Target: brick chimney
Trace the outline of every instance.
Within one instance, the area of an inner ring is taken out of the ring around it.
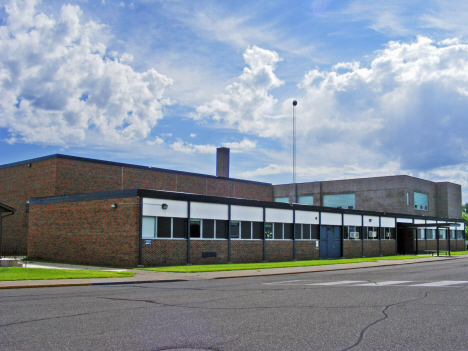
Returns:
[[[219,147],[221,148],[217,148],[217,159],[216,172],[216,176],[219,177],[229,178],[229,167],[230,149],[225,147]]]

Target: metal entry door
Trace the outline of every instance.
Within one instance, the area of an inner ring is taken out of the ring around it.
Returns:
[[[341,231],[339,226],[322,226],[320,232],[320,259],[337,258],[341,258]]]

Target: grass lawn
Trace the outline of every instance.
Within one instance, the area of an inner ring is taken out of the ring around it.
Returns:
[[[468,251],[451,251],[451,255],[468,255]]]
[[[207,272],[241,270],[250,270],[276,268],[297,267],[328,265],[365,262],[374,262],[384,260],[399,260],[412,259],[424,257],[430,257],[428,256],[404,255],[399,255],[397,256],[377,257],[365,258],[343,259],[320,260],[298,261],[277,262],[257,263],[229,264],[199,265],[188,265],[180,266],[162,267],[140,268],[144,270],[159,271],[169,272],[188,273]]]
[[[134,272],[120,272],[108,271],[86,270],[73,270],[59,269],[37,268],[11,267],[0,268],[0,281],[32,280],[66,279],[76,279],[103,278],[126,277],[130,277],[134,276]]]

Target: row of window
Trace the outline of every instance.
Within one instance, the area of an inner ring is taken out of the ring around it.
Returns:
[[[439,228],[438,230],[434,229],[430,229],[418,228],[417,231],[417,239],[420,240],[435,240],[436,238],[436,231],[438,231],[439,239],[447,239],[447,229],[445,228]],[[460,240],[464,239],[464,231],[462,230],[450,230],[450,239],[453,240],[459,239]]]
[[[344,226],[344,239],[347,240],[363,240],[361,239],[368,240],[395,240],[395,228],[363,227],[357,226]]]
[[[265,229],[263,222],[241,221],[230,221],[230,239],[259,240],[267,239],[284,240],[292,240],[293,236],[293,225],[288,223],[265,223]],[[142,224],[142,235],[144,239],[157,238],[166,238],[187,239],[187,218],[154,217],[144,216]],[[229,222],[225,220],[195,219],[190,219],[190,237],[204,239],[227,239],[229,231]],[[319,232],[318,225],[303,224],[296,224],[296,240],[319,240]]]
[[[263,228],[263,222],[241,221],[231,221],[230,235],[230,239],[258,240],[266,239],[283,240],[292,240],[293,236],[293,224],[285,223],[265,223],[265,228]],[[156,238],[179,239],[187,239],[187,218],[154,217],[144,216],[143,219],[142,234],[144,239]],[[202,239],[227,239],[229,231],[229,222],[225,220],[195,219],[190,219],[190,237]],[[343,231],[343,238],[346,240],[394,240],[396,233],[395,228],[389,228],[350,226],[344,226]],[[319,225],[303,224],[295,224],[295,240],[319,240]],[[417,238],[420,240],[436,240],[436,229],[431,229],[417,228]],[[464,230],[450,230],[450,239],[464,239]],[[447,228],[438,229],[439,235],[439,239],[447,239]]]
[[[348,194],[337,194],[323,195],[323,206],[328,207],[351,209],[355,208],[355,193],[350,193]],[[428,211],[428,195],[423,193],[414,192],[414,209]],[[303,204],[309,205],[313,205],[313,196],[310,195],[306,196],[298,196],[298,203]],[[289,203],[289,197],[278,197],[274,199],[277,202],[282,202]],[[410,196],[408,191],[406,194],[406,200],[408,207],[410,203],[409,195]]]

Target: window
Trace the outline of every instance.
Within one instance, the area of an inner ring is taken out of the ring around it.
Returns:
[[[158,217],[157,220],[157,237],[160,238],[171,238],[172,232],[172,218],[168,217]]]
[[[190,222],[190,237],[193,238],[201,238],[201,220],[199,219],[191,219]]]
[[[289,197],[277,197],[276,199],[275,197],[275,202],[288,203],[289,203]]]
[[[426,239],[429,240],[434,240],[436,239],[435,234],[436,230],[434,229],[426,229]]]
[[[328,195],[324,195],[323,198],[323,206],[327,207],[331,207],[349,209],[354,209],[355,207],[355,194],[353,193],[351,194],[344,194]]]
[[[273,223],[265,223],[264,233],[265,239],[272,239],[273,237]]]
[[[344,231],[343,229],[344,235],[344,239],[347,240],[356,240],[361,238],[361,227],[351,226],[344,226]]]
[[[214,222],[216,221],[212,220],[204,219],[202,222],[202,234],[204,239],[214,239],[215,233],[215,226]]]
[[[455,230],[450,230],[450,237],[451,241],[452,239],[454,240],[456,239],[456,235]]]
[[[409,192],[406,192],[406,202],[407,206],[411,205],[409,203]]]
[[[174,218],[172,219],[173,223],[173,238],[187,239],[187,218]]]
[[[381,239],[384,240],[394,240],[395,238],[395,228],[381,228]]]
[[[293,238],[293,224],[289,223],[285,223],[283,226],[284,230],[284,239],[288,240],[292,240]]]
[[[241,239],[251,239],[252,237],[252,222],[244,221],[242,221],[241,224]]]
[[[366,240],[378,240],[379,238],[378,234],[379,232],[379,228],[375,227],[365,227],[364,229],[363,238]]]
[[[309,205],[313,205],[313,196],[299,196],[298,201],[299,204]]]
[[[228,237],[228,221],[226,220],[217,220],[215,221],[216,239],[227,239]]]
[[[427,211],[428,209],[428,195],[426,194],[415,192],[414,193],[414,209]]]
[[[457,239],[461,239],[460,240],[464,239],[464,231],[462,230],[457,230]]]
[[[263,238],[263,222],[253,222],[252,224],[253,236],[252,234],[253,239],[258,239],[262,240]]]
[[[142,224],[142,237],[147,239],[156,237],[156,217],[143,217]]]
[[[274,223],[274,229],[273,233],[274,239],[283,239],[283,224],[281,223]]]
[[[417,239],[420,240],[424,240],[425,238],[425,229],[423,228],[417,228]]]
[[[239,239],[240,237],[240,222],[238,221],[231,221],[230,226],[230,238],[233,239]]]
[[[447,239],[447,230],[444,228],[439,228],[438,233],[439,231],[439,239]]]

